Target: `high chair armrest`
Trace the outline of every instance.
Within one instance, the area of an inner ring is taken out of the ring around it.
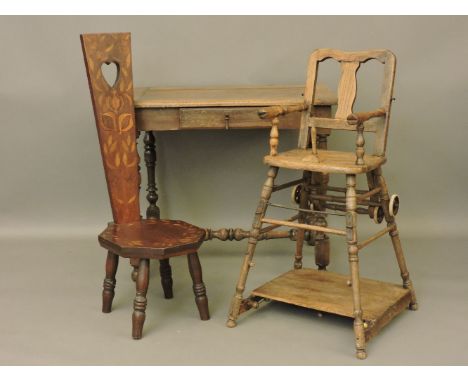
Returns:
[[[272,106],[264,108],[258,110],[258,114],[259,118],[264,119],[272,119],[277,117],[283,115],[294,112],[299,112],[305,110],[305,106],[303,105],[293,105],[291,106]]]
[[[367,121],[372,118],[381,117],[386,116],[386,111],[382,108],[376,109],[378,110],[367,112],[359,112],[353,113],[347,116],[347,120],[348,124],[355,125],[362,124],[362,123]]]

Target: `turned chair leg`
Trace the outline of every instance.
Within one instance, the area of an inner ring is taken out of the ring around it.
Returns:
[[[160,262],[160,266],[159,270],[160,270],[161,283],[163,290],[165,299],[169,299],[173,298],[173,287],[172,272],[171,267],[169,261],[169,259],[163,259],[158,262]]]
[[[105,270],[106,275],[103,283],[102,302],[102,313],[110,313],[112,308],[112,304],[115,293],[114,291],[116,283],[116,279],[115,276],[117,271],[119,260],[119,256],[116,255],[109,251],[107,257],[106,261]]]
[[[381,167],[375,170],[376,179],[381,189],[381,194],[382,204],[386,221],[388,226],[393,226],[393,229],[389,233],[399,267],[403,283],[403,287],[410,290],[411,296],[411,300],[409,308],[412,310],[418,310],[418,305],[415,292],[406,263],[395,219],[395,217],[390,215],[389,210],[389,195],[387,186],[384,177],[383,178]]]
[[[268,171],[268,176],[265,182],[261,193],[261,197],[256,211],[249,237],[247,250],[244,257],[237,285],[235,294],[232,300],[230,311],[226,325],[231,328],[236,327],[236,321],[239,315],[247,278],[249,270],[253,265],[252,261],[262,223],[261,220],[264,216],[267,208],[267,204],[271,196],[275,179],[278,172],[278,167],[270,167]]]
[[[134,310],[132,318],[132,335],[133,339],[140,339],[142,336],[142,332],[145,319],[145,314],[147,302],[146,296],[149,282],[149,259],[141,259],[139,263],[138,272],[136,280],[136,296],[134,300]]]
[[[346,175],[346,183],[347,187],[346,194],[346,225],[347,237],[348,257],[350,269],[353,298],[353,308],[356,354],[357,358],[364,359],[367,357],[363,316],[361,305],[359,269],[359,262],[357,240],[356,187],[356,175]]]
[[[202,269],[200,263],[199,258],[197,253],[192,253],[187,255],[189,269],[191,277],[193,281],[193,289],[195,296],[195,300],[199,313],[201,320],[209,320],[210,318],[208,303],[208,299],[206,295],[206,288],[202,278]]]

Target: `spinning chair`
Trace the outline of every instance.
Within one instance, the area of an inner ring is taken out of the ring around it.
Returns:
[[[253,308],[258,308],[261,302],[274,300],[353,318],[357,359],[366,359],[366,342],[395,316],[408,307],[413,310],[417,310],[417,301],[404,258],[395,219],[400,203],[396,194],[390,197],[381,167],[386,161],[385,153],[390,115],[396,60],[394,54],[387,50],[377,50],[357,52],[346,52],[328,49],[318,49],[310,55],[303,105],[285,107],[273,106],[259,111],[259,117],[272,120],[270,139],[270,155],[265,156],[264,161],[269,167],[267,180],[264,184],[250,233],[250,237],[227,321],[227,327],[235,327],[239,315]],[[243,298],[248,272],[253,265],[252,261],[259,235],[282,226],[296,228],[296,245],[294,269],[255,289],[248,298]],[[306,229],[313,235],[333,234],[346,237],[350,276],[328,272],[321,266],[319,270],[302,268],[302,251]],[[403,286],[360,278],[359,273],[359,250],[388,233],[391,239],[403,282]],[[321,118],[314,115],[314,101],[319,64],[328,59],[339,61],[341,68],[341,76],[338,88],[338,104],[334,118]],[[353,112],[357,86],[356,73],[360,66],[370,60],[376,60],[385,66],[380,106],[377,110],[369,112]],[[278,117],[293,112],[303,112],[297,149],[278,153]],[[269,202],[272,193],[292,186],[294,201],[299,204],[296,215],[286,221],[264,217],[268,206],[282,207]],[[322,133],[332,130],[343,130],[356,133],[355,152],[330,151],[318,149],[317,132]],[[386,220],[386,227],[367,239],[358,242],[357,219],[358,214],[367,215],[377,223]],[[274,183],[280,168],[303,170],[303,178],[280,185]],[[331,173],[345,174],[346,187],[332,187],[317,180]],[[324,218],[328,213],[345,217],[345,229],[328,227]],[[364,149],[364,132],[375,133],[373,153],[367,154]],[[366,174],[368,190],[356,190],[356,178],[357,174]],[[330,191],[339,195],[329,195]],[[339,213],[326,210],[343,211]]]
[[[111,309],[116,281],[115,277],[120,257],[129,258],[133,267],[132,278],[136,283],[136,294],[132,319],[132,335],[134,339],[141,339],[147,302],[146,296],[149,282],[149,259],[156,259],[160,261],[161,279],[165,298],[173,298],[171,270],[169,263],[170,257],[186,255],[188,259],[189,270],[192,277],[196,303],[202,320],[209,320],[208,302],[197,251],[204,239],[205,230],[182,221],[162,220],[154,218],[142,219],[140,215],[139,194],[140,183],[139,158],[136,146],[137,134],[134,111],[130,37],[130,33],[118,33],[114,34],[81,34],[81,40],[105,172],[114,221],[99,235],[99,243],[108,250],[102,297],[102,312],[109,313]],[[116,79],[110,83],[105,79],[101,67],[112,63],[116,65]]]

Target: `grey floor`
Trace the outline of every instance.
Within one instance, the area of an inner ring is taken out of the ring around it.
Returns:
[[[159,365],[412,365],[468,365],[468,254],[468,239],[406,239],[403,244],[420,303],[418,312],[405,311],[368,344],[368,360],[360,362],[354,358],[352,321],[329,315],[318,316],[317,312],[279,303],[271,303],[241,317],[236,329],[225,328],[226,315],[246,242],[208,242],[202,247],[201,258],[209,297],[212,319],[204,323],[198,319],[185,258],[173,259],[175,299],[163,300],[156,264],[152,265],[147,316],[143,340],[135,341],[130,338],[132,305],[134,286],[129,277],[130,268],[126,260],[120,262],[114,307],[112,314],[102,314],[99,309],[105,252],[98,246],[96,238],[92,236],[79,238],[22,239],[0,239],[3,260],[0,270],[0,365],[134,365],[138,364]],[[248,287],[252,288],[291,267],[294,244],[287,240],[262,242],[256,256],[256,267],[252,270]],[[361,257],[361,272],[363,276],[399,283],[399,275],[389,240],[384,239],[371,246]],[[334,250],[330,270],[347,273],[347,262],[340,239],[332,243]],[[305,265],[312,266],[313,248],[307,248]]]

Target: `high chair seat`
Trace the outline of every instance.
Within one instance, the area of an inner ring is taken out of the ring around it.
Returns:
[[[359,165],[355,164],[357,155],[353,152],[348,152],[325,150],[317,150],[317,155],[312,154],[312,149],[294,149],[289,151],[281,152],[274,156],[268,155],[264,157],[264,163],[273,166],[283,168],[296,169],[308,171],[328,173],[334,173],[357,174],[369,172],[377,168],[386,162],[386,158],[373,155],[364,155],[364,165]]]

